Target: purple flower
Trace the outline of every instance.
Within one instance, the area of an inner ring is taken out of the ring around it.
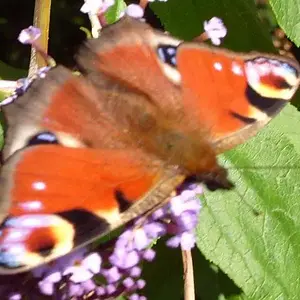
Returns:
[[[184,190],[181,194],[177,196],[172,198],[169,204],[169,208],[171,223],[168,224],[168,233],[175,235],[167,241],[167,245],[173,248],[181,246],[183,250],[188,250],[194,247],[195,243],[195,236],[194,232],[197,225],[200,211],[201,207],[200,201],[197,196],[197,194],[201,193],[202,189],[196,186],[193,190]]]
[[[14,293],[9,296],[9,300],[21,300],[22,299],[22,295],[18,293]]]
[[[117,289],[115,285],[113,284],[108,284],[106,287],[106,292],[109,296],[110,295],[116,292]]]
[[[140,267],[136,266],[134,267],[130,270],[130,271],[129,275],[133,277],[140,277],[141,273],[142,273],[142,269]]]
[[[36,268],[32,271],[34,277],[38,278],[47,276],[55,272],[56,271],[60,272],[62,274],[66,267],[67,266],[73,266],[84,259],[88,252],[88,248],[81,248],[81,249],[74,251],[69,254],[59,258],[50,264],[46,264]]]
[[[87,255],[88,249],[83,248],[56,260],[54,264],[42,266],[37,268],[33,271],[33,275],[38,278],[43,276],[43,279],[39,281],[38,285],[42,294],[51,295],[54,293],[55,284],[59,283],[62,279],[62,278],[67,276],[69,281],[69,294],[73,296],[79,296],[94,290],[96,286],[92,279],[94,275],[99,273],[101,269],[102,260],[99,254],[94,252]]]
[[[146,297],[138,295],[139,294],[133,294],[129,296],[128,299],[131,300],[146,300]]]
[[[106,270],[102,270],[102,273],[103,275],[106,279],[108,283],[113,283],[119,281],[122,276],[122,275],[119,271],[119,269],[115,266],[111,268]]]
[[[131,17],[134,18],[140,19],[141,18],[144,16],[144,9],[139,5],[135,4],[132,4],[128,5],[125,11],[126,14]]]
[[[184,233],[177,235],[171,238],[166,242],[167,246],[171,247],[172,248],[176,248],[180,246],[184,250],[189,250],[195,246],[195,236],[193,233],[185,232]]]
[[[116,248],[113,253],[109,258],[109,262],[110,261],[112,265],[116,266],[121,269],[126,269],[131,268],[135,266],[139,263],[140,259],[140,258],[137,251],[134,250],[129,252],[124,248]]]
[[[123,280],[123,285],[128,289],[132,288],[133,287],[135,283],[133,279],[129,277],[127,277],[127,278]]]
[[[52,295],[54,291],[54,287],[55,283],[59,282],[62,278],[62,276],[60,272],[55,272],[43,278],[38,284],[39,287],[42,293],[46,295]]]
[[[64,271],[63,276],[70,275],[70,280],[74,283],[79,283],[84,282],[90,279],[96,274],[100,272],[101,264],[102,260],[99,254],[97,253],[94,253],[90,254],[81,261],[75,265],[67,267]]]
[[[204,24],[204,29],[209,39],[211,39],[212,43],[215,45],[220,45],[221,41],[222,40],[220,39],[225,37],[227,33],[227,29],[221,19],[216,17],[214,17],[208,21],[205,21]]]
[[[151,261],[153,261],[156,255],[155,251],[152,249],[148,249],[144,251],[143,254],[143,258],[146,260],[150,262]]]
[[[22,30],[18,37],[18,39],[21,43],[26,44],[31,44],[35,42],[41,35],[41,31],[39,28],[32,26],[31,26],[27,28]]]

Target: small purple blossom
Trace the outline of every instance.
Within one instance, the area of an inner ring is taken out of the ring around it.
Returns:
[[[129,275],[133,277],[140,277],[141,273],[142,273],[142,269],[140,267],[134,266],[136,267],[133,267],[130,271]]]
[[[150,248],[150,249],[145,250],[143,254],[143,258],[148,261],[151,262],[149,261],[153,261],[156,255],[156,254],[154,250]]]
[[[9,300],[21,300],[22,299],[22,295],[19,293],[14,293],[9,296]]]
[[[113,284],[108,284],[106,287],[106,292],[109,296],[110,295],[116,292],[117,289],[115,285]]]
[[[132,278],[128,277],[125,279],[124,278],[123,285],[128,289],[129,289],[133,287],[135,283],[135,282]]]
[[[48,295],[52,295],[54,291],[54,287],[55,283],[59,282],[62,278],[62,276],[60,272],[54,272],[49,275],[43,278],[38,284],[40,289],[43,294]]]
[[[125,13],[129,16],[133,18],[135,18],[139,19],[143,17],[144,15],[144,10],[140,5],[134,4],[130,4],[130,6],[129,4],[125,10]]]
[[[23,44],[33,44],[41,35],[41,31],[39,28],[32,26],[31,26],[27,28],[23,30],[22,30],[18,37],[18,40]]]
[[[139,294],[133,294],[129,296],[128,299],[131,300],[146,300],[146,297],[138,295]]]
[[[138,252],[134,250],[132,251],[127,252],[125,248],[121,249],[117,248],[117,250],[116,248],[111,256],[110,256],[109,260],[111,264],[121,269],[127,269],[131,268],[135,266],[139,263],[140,258]]]
[[[94,253],[90,254],[82,260],[75,265],[67,267],[64,271],[63,276],[70,275],[70,280],[74,283],[79,283],[84,282],[89,280],[96,274],[100,272],[100,271],[102,260],[99,254],[97,253]]]
[[[122,275],[119,271],[119,269],[115,266],[111,268],[106,270],[102,270],[102,273],[105,277],[108,283],[112,283],[116,282],[121,279]]]
[[[221,43],[221,39],[225,37],[227,33],[227,29],[221,19],[216,17],[214,17],[208,21],[205,21],[204,24],[204,29],[209,39],[211,39],[212,43],[215,45],[220,45]]]

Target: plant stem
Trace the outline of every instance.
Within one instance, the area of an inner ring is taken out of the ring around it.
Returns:
[[[184,300],[195,300],[195,295],[194,278],[193,265],[192,254],[190,250],[188,251],[182,250],[183,271],[184,289]]]
[[[35,3],[34,16],[33,25],[41,29],[41,36],[39,40],[39,46],[46,54],[48,50],[49,26],[50,22],[51,0],[36,0]],[[31,53],[28,77],[32,77],[36,73],[38,69],[46,65],[45,59],[38,54],[34,48],[32,48]]]

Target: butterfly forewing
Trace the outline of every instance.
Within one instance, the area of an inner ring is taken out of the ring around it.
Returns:
[[[250,137],[254,135],[274,117],[291,99],[300,84],[300,72],[299,65],[292,59],[262,53],[239,54],[226,50],[219,49],[193,43],[182,43],[179,47],[176,59],[178,68],[180,72],[184,106],[186,111],[193,115],[200,125],[207,126],[212,140],[218,153],[223,152],[243,142]]]

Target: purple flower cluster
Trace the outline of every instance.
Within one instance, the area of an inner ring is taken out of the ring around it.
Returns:
[[[116,239],[97,246],[93,250],[86,248],[80,249],[49,264],[37,268],[31,272],[31,286],[35,284],[35,291],[30,290],[27,285],[26,290],[20,285],[4,285],[0,286],[1,299],[17,300],[35,292],[39,300],[39,296],[53,297],[55,299],[82,299],[88,296],[92,299],[105,299],[114,298],[120,295],[124,295],[130,300],[143,300],[147,299],[138,292],[143,289],[146,283],[141,277],[142,272],[141,265],[143,261],[151,262],[156,256],[155,250],[151,247],[156,240],[167,234],[172,235],[167,241],[167,245],[174,248],[180,246],[185,250],[191,249],[195,244],[194,230],[197,224],[201,206],[197,194],[202,193],[202,188],[194,185],[183,191],[177,196],[172,198],[166,205],[147,217],[141,217],[136,220]]]

